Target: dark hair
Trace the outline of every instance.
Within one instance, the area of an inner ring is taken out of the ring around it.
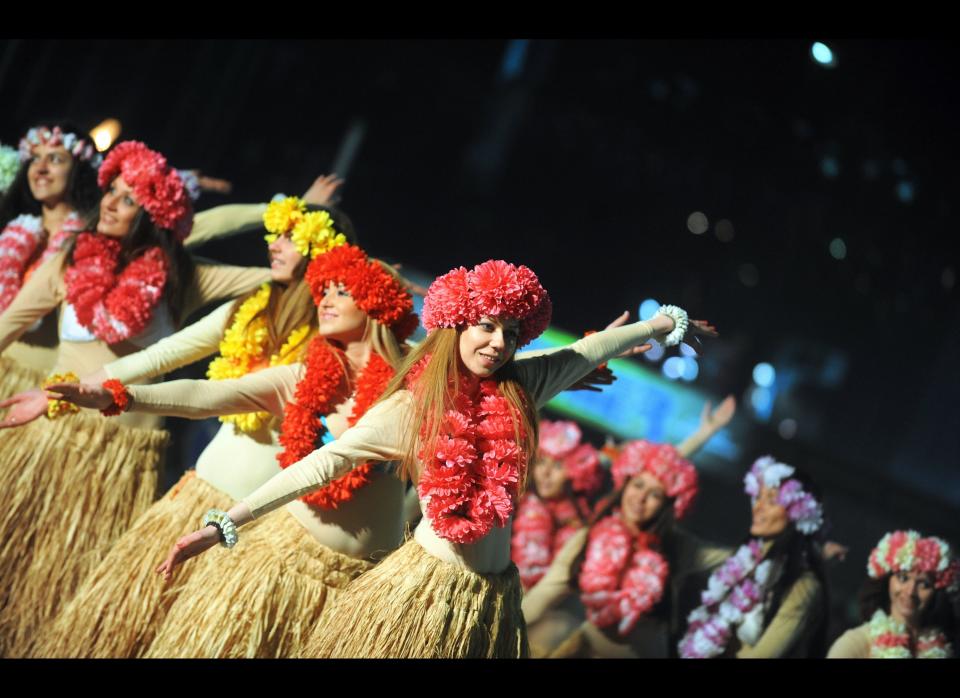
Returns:
[[[340,209],[332,206],[309,204],[307,206],[308,212],[317,211],[326,211],[330,216],[336,231],[343,234],[346,238],[348,243],[352,245],[359,245],[353,223],[347,214]]]
[[[826,654],[829,607],[828,589],[822,553],[822,528],[813,534],[806,535],[797,530],[793,522],[789,522],[785,530],[775,538],[766,559],[781,561],[783,565],[782,572],[772,589],[772,602],[764,620],[768,623],[776,615],[786,595],[798,579],[808,572],[814,575],[822,591],[819,614],[809,648],[809,657],[822,657]],[[823,501],[820,489],[809,476],[796,467],[790,478],[799,481],[805,492],[809,493],[819,502]]]
[[[65,198],[66,202],[85,220],[95,213],[101,197],[101,192],[97,184],[97,170],[90,163],[75,157],[68,179]],[[41,204],[33,196],[29,187],[28,176],[29,160],[21,164],[11,185],[0,201],[0,225],[5,225],[14,218],[22,214],[41,215]],[[74,124],[65,121],[49,123],[48,128],[58,127],[65,133],[83,134],[87,138],[85,132]]]
[[[935,589],[932,600],[921,615],[919,624],[922,629],[936,628],[945,634],[954,647],[959,639],[956,634],[960,628],[960,620],[955,602],[944,589]],[[868,622],[877,610],[882,610],[886,613],[890,614],[890,598],[889,585],[892,574],[887,574],[877,580],[868,576],[859,590],[858,597],[861,622]]]

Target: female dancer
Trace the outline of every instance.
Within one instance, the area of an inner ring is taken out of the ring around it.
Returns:
[[[679,644],[680,656],[684,658],[706,658],[724,656],[753,658],[823,656],[828,604],[822,554],[816,538],[823,524],[823,511],[820,498],[809,478],[796,469],[766,456],[757,460],[745,477],[745,490],[754,505],[749,539],[713,573],[701,597],[702,604],[689,615],[687,632]]]
[[[917,531],[900,531],[886,534],[871,553],[867,565],[868,578],[861,592],[861,615],[865,623],[841,635],[829,650],[828,658],[953,658],[958,624],[954,603],[956,593],[960,590],[960,565],[948,543],[937,537],[922,537]]]
[[[108,362],[169,334],[185,315],[214,299],[239,295],[267,278],[268,270],[193,264],[180,243],[190,230],[192,210],[181,181],[162,156],[136,141],[116,145],[100,167],[99,181],[105,190],[94,232],[79,233],[73,243],[38,268],[0,318],[0,351],[39,319],[60,307],[59,338],[55,380],[95,371]],[[4,591],[0,622],[0,652],[20,652],[40,622],[54,614],[110,545],[155,498],[159,460],[168,436],[155,428],[156,419],[132,414],[112,422],[71,410],[63,402],[50,401],[47,413],[54,421],[35,421],[21,428],[0,432],[0,487],[12,500],[0,517],[0,570]],[[18,400],[4,424],[18,424],[17,412],[32,411],[47,398],[38,390],[30,399]]]
[[[220,417],[223,425],[198,458],[195,471],[189,470],[167,494],[149,508],[118,540],[95,570],[88,576],[70,604],[39,633],[33,656],[135,657],[143,654],[176,597],[175,590],[165,590],[154,572],[155,558],[144,546],[145,532],[165,529],[174,537],[188,531],[204,510],[196,510],[210,500],[244,496],[277,473],[279,419],[260,410]],[[139,383],[220,351],[221,355],[211,363],[207,374],[216,381],[237,378],[268,367],[300,363],[317,328],[317,312],[304,276],[309,261],[354,237],[352,225],[344,213],[331,209],[308,212],[305,201],[292,197],[269,204],[263,217],[269,243],[272,280],[234,302],[228,302],[198,322],[144,350],[112,362],[82,382],[97,385],[106,378]],[[131,584],[142,591],[130,594]]]
[[[533,656],[592,656],[605,657],[668,656],[669,638],[678,624],[676,610],[680,586],[688,574],[705,569],[725,557],[726,549],[709,547],[675,524],[690,508],[698,479],[692,465],[684,460],[731,420],[736,404],[730,396],[715,411],[706,403],[698,429],[677,448],[640,441],[627,442],[613,458],[613,473],[617,491],[603,503],[594,520],[600,521],[591,529],[586,561],[578,579],[583,602],[570,583],[576,576],[573,567],[588,539],[586,530],[557,555],[558,561],[550,567],[546,577],[525,595],[523,607],[531,637]],[[663,578],[643,576],[644,565],[655,562]],[[563,614],[564,606],[576,606],[580,612]]]
[[[424,302],[424,323],[429,335],[409,356],[381,400],[350,430],[280,474],[227,512],[211,511],[204,520],[217,522],[180,540],[159,571],[168,576],[179,562],[214,546],[221,538],[232,545],[236,528],[366,462],[401,460],[400,477],[416,479],[424,516],[411,540],[349,586],[318,625],[303,654],[311,656],[432,657],[524,656],[529,652],[520,607],[521,586],[515,566],[509,561],[510,527],[515,501],[524,487],[526,464],[536,445],[536,408],[601,363],[655,335],[669,333],[669,343],[678,343],[689,325],[685,312],[669,306],[651,320],[594,334],[552,354],[512,361],[515,349],[544,331],[552,311],[548,295],[530,269],[491,260],[472,269],[458,268],[434,281]],[[689,323],[695,332],[715,334],[705,323]]]
[[[248,546],[236,556],[208,557],[181,588],[176,600],[146,656],[291,657],[339,588],[372,566],[372,560],[398,546],[402,536],[402,483],[389,471],[369,464],[252,526]],[[411,297],[395,273],[354,246],[342,246],[316,258],[306,274],[318,307],[320,336],[313,340],[304,365],[263,370],[240,379],[209,383],[205,381],[176,381],[165,385],[132,387],[133,409],[195,417],[234,411],[240,404],[283,415],[281,467],[293,463],[355,422],[384,390],[401,358],[400,342],[417,326]],[[105,389],[58,386],[80,400],[103,407],[112,404],[113,394]],[[208,574],[223,575],[224,583],[211,588]],[[227,574],[224,565],[238,571]]]

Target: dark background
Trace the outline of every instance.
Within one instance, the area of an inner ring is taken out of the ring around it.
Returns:
[[[691,526],[726,543],[738,542],[746,530],[750,512],[738,481],[753,458],[768,451],[813,473],[826,492],[831,537],[851,545],[849,560],[832,568],[834,631],[854,622],[854,593],[864,575],[867,552],[886,530],[910,526],[960,542],[960,338],[954,245],[958,105],[952,43],[924,41],[828,40],[837,64],[829,69],[811,59],[812,38],[783,40],[609,41],[116,41],[12,40],[0,42],[0,140],[12,145],[31,125],[64,115],[89,128],[110,116],[123,122],[122,139],[141,138],[176,164],[234,181],[232,196],[205,195],[198,208],[229,202],[265,201],[277,192],[302,193],[315,176],[338,166],[347,179],[342,201],[370,252],[432,275],[497,256],[533,267],[555,300],[554,324],[575,333],[591,329],[649,297],[678,304],[718,325],[723,337],[707,346],[695,386],[712,395],[737,394],[745,461],[708,468]],[[263,264],[263,244],[252,236],[205,245],[201,254],[233,263]],[[759,361],[776,367],[775,400],[767,417],[754,410],[752,370]],[[182,453],[196,450],[195,433],[176,427]],[[694,211],[706,215],[706,232],[692,235],[687,220]],[[830,254],[833,240],[843,240],[843,259]],[[360,146],[349,156],[350,133]]]

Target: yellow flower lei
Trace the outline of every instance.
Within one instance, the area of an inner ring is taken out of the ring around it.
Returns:
[[[333,221],[328,212],[323,210],[307,212],[305,201],[295,196],[270,202],[263,216],[264,225],[268,232],[265,237],[266,243],[272,243],[281,236],[290,233],[291,239],[301,256],[313,259],[319,255],[346,243],[346,237],[334,228]]]
[[[46,415],[50,420],[55,419],[65,414],[78,412],[80,408],[71,402],[54,398],[48,398],[48,405]],[[81,378],[72,372],[50,374],[43,382],[41,387],[45,389],[54,384],[63,382],[72,383],[79,383]]]
[[[234,321],[226,331],[220,345],[220,355],[211,362],[207,371],[207,377],[214,381],[241,377],[253,371],[265,358],[265,345],[268,339],[266,317],[254,317],[268,305],[272,287],[268,282],[263,284],[257,292],[243,303],[234,315]],[[300,359],[307,340],[313,332],[309,323],[292,331],[278,352],[269,357],[269,366],[287,365]],[[272,417],[268,412],[252,412],[240,414],[221,416],[220,421],[233,424],[238,431],[248,433],[257,431]]]

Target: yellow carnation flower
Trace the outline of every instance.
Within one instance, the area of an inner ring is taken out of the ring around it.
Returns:
[[[268,234],[265,238],[269,244],[275,240],[277,236],[286,234],[302,219],[306,211],[306,202],[297,197],[288,197],[281,200],[271,201],[263,215],[263,221]]]
[[[291,237],[298,251],[302,256],[314,259],[319,255],[346,243],[346,237],[335,230],[332,219],[327,211],[320,210],[307,213],[295,224]]]

